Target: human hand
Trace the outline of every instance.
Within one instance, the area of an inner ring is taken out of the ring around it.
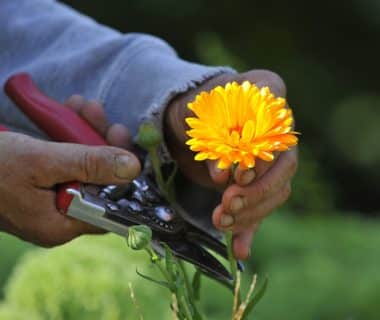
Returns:
[[[296,170],[297,164],[297,149],[282,153],[273,162],[266,162],[258,160],[254,169],[244,171],[239,169],[235,170],[234,179],[235,183],[229,186],[225,185],[230,179],[231,171],[217,169],[215,161],[197,162],[193,160],[194,154],[186,147],[185,142],[188,138],[186,134],[187,127],[184,121],[186,117],[192,116],[192,112],[187,108],[187,104],[194,99],[196,95],[202,91],[209,91],[219,85],[223,85],[228,82],[235,81],[240,83],[247,80],[255,84],[259,87],[268,86],[277,97],[285,97],[286,93],[285,84],[279,76],[271,72],[262,70],[256,70],[236,75],[227,74],[216,77],[206,82],[197,88],[175,98],[168,107],[165,117],[167,131],[166,137],[170,151],[185,175],[199,184],[217,189],[224,190],[221,204],[213,211],[213,222],[216,227],[222,230],[234,230],[234,242],[233,246],[235,257],[239,259],[246,259],[249,255],[252,237],[261,220],[286,201],[290,194],[290,181]]]
[[[92,147],[72,144],[47,142],[38,140],[24,135],[10,132],[1,132],[0,138],[0,201],[2,205],[0,211],[0,228],[21,238],[40,245],[49,247],[62,244],[82,234],[104,232],[95,227],[63,215],[58,212],[55,205],[55,185],[65,182],[76,180],[86,183],[105,184],[120,184],[127,183],[139,174],[140,166],[138,159],[131,153],[120,148],[106,146],[102,147]],[[76,111],[106,137],[109,143],[123,148],[129,145],[128,131],[122,126],[118,125],[108,126],[101,106],[95,102],[87,102],[77,96],[69,99],[67,105]]]

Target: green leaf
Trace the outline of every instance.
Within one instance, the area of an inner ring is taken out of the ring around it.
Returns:
[[[170,284],[168,282],[157,280],[153,278],[148,276],[141,273],[136,269],[136,273],[141,277],[152,282],[164,287],[170,290],[171,290]]]
[[[199,268],[196,268],[196,272],[194,274],[192,281],[193,296],[196,301],[198,301],[200,297],[201,278],[201,276],[202,274]]]
[[[171,250],[167,244],[163,243],[162,245],[164,246],[165,252],[165,265],[168,277],[168,279],[172,288],[176,288],[176,280],[177,276],[174,268],[176,264],[175,258],[174,258],[172,253]]]
[[[186,317],[186,320],[194,320],[193,315],[189,307],[187,300],[185,296],[181,296],[179,300],[180,300],[180,306],[182,306],[183,311]]]
[[[257,293],[256,293],[248,304],[243,315],[242,320],[247,319],[247,317],[255,306],[256,306],[263,297],[267,289],[268,285],[268,277],[266,277],[263,284],[257,291]]]

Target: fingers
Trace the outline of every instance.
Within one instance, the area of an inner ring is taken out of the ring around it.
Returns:
[[[86,183],[91,183],[103,185],[108,184],[121,184],[129,182],[139,175],[141,167],[139,161],[135,155],[125,150],[119,148],[106,146],[102,147],[96,147],[65,143],[50,143],[43,144],[45,149],[43,153],[45,156],[33,162],[33,168],[45,174],[38,175],[37,186],[42,187],[50,187],[59,183],[71,181],[78,181]]]
[[[216,207],[213,213],[212,220],[215,227],[223,231],[232,230],[234,234],[233,248],[235,257],[239,259],[246,259],[249,255],[249,250],[253,235],[261,220],[267,216],[286,201],[289,197],[291,192],[291,186],[290,181],[296,170],[297,164],[297,150],[293,150],[281,154],[271,167],[254,168],[262,175],[255,178],[250,184],[243,186],[236,184],[227,188],[223,196],[222,203]],[[242,179],[243,171],[235,171],[235,181]],[[267,172],[261,173],[263,171]]]
[[[284,82],[281,77],[277,74],[271,71],[267,70],[254,70],[239,74],[238,77],[239,81],[243,81],[247,80],[255,84],[259,87],[269,87],[274,95],[278,97],[286,97],[286,86]]]
[[[37,198],[41,204],[40,209],[33,216],[34,223],[32,225],[37,231],[29,233],[37,235],[34,242],[45,247],[51,247],[65,243],[83,234],[102,234],[107,232],[94,226],[60,213],[56,208],[55,201],[56,203],[56,193],[51,190],[39,190],[37,194]]]
[[[121,148],[126,149],[130,149],[132,146],[132,139],[129,132],[125,126],[120,124],[113,124],[113,125],[109,127],[107,132],[106,135],[106,139],[110,145]]]
[[[108,127],[108,123],[102,105],[98,102],[94,100],[90,101],[86,101],[82,96],[78,95],[72,95],[64,104],[76,112],[82,117],[103,136],[105,135]]]
[[[228,211],[237,212],[253,206],[266,198],[270,197],[288,182],[295,173],[297,168],[297,157],[295,149],[281,154],[277,160],[269,170],[259,178],[258,178],[251,184],[245,187],[241,187],[237,185],[233,185],[226,189],[222,199],[223,207]]]
[[[132,144],[132,140],[128,130],[124,125],[118,124],[109,125],[102,104],[99,102],[94,100],[90,101],[86,101],[82,96],[78,95],[72,95],[65,103],[65,105],[75,111],[103,136],[105,137],[107,141],[110,145],[126,149],[130,148]]]
[[[233,239],[233,250],[235,258],[239,260],[245,260],[249,258],[251,254],[251,250],[252,240],[255,233],[257,229],[259,224],[255,224],[250,230],[248,230],[240,232],[234,234]]]
[[[45,211],[43,216],[44,220],[36,220],[41,224],[38,226],[29,226],[30,230],[24,228],[20,236],[26,240],[44,247],[52,247],[66,243],[84,234],[104,234],[106,231],[86,223],[61,214],[54,208],[49,211],[44,208]],[[34,219],[39,218],[34,215]],[[44,228],[40,228],[42,224]]]
[[[230,170],[228,169],[219,169],[217,166],[217,161],[212,161],[208,160],[207,162],[207,166],[209,171],[209,174],[211,179],[215,184],[219,186],[223,186],[226,185],[230,177]]]
[[[83,96],[79,95],[73,95],[63,104],[66,106],[70,108],[76,112],[78,112],[81,110],[85,103],[85,100]]]
[[[256,170],[252,168],[247,170],[244,170],[239,167],[236,168],[234,175],[234,180],[238,185],[243,186],[250,185],[248,184],[252,183],[256,176]]]
[[[233,250],[235,258],[240,260],[244,260],[250,257],[250,249],[252,241],[253,236],[257,229],[260,222],[257,222],[247,229],[240,231],[234,233],[233,242]],[[235,223],[235,217],[232,215],[225,215],[223,209],[223,208],[220,204],[214,211],[212,216],[213,224],[223,230],[229,230],[231,226]],[[226,223],[226,227],[220,225]],[[232,222],[232,224],[229,223]]]

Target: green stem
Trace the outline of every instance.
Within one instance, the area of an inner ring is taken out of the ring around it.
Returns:
[[[227,231],[226,234],[227,249],[228,259],[230,264],[230,268],[232,275],[234,279],[234,283],[235,285],[237,270],[236,261],[233,255],[232,245],[233,241],[232,236],[232,231]]]
[[[233,236],[232,231],[227,231],[226,234],[227,249],[228,259],[229,260],[231,273],[233,277],[233,288],[235,288],[237,279],[237,263],[233,255]],[[239,305],[241,300],[241,295],[239,291],[238,295],[238,299]]]
[[[193,300],[194,297],[193,292],[188,275],[183,262],[184,261],[178,260],[178,264],[184,279],[185,284],[188,294],[189,297],[192,304],[194,303]]]
[[[155,147],[151,148],[148,149],[152,165],[155,175],[159,189],[165,193],[165,197],[167,192],[166,189],[166,185],[163,178],[161,170],[160,161],[157,152],[157,148]]]
[[[186,320],[193,320],[193,317],[190,309],[186,300],[186,297],[181,295],[179,303],[183,308],[184,314],[185,312]]]
[[[149,255],[151,259],[151,260],[154,264],[159,270],[167,282],[168,281],[170,284],[170,278],[168,274],[165,269],[164,269],[160,263],[159,259],[158,258],[152,249],[148,248],[145,249]]]

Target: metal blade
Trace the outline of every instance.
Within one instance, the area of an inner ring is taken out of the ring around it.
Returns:
[[[226,245],[219,240],[212,236],[204,232],[200,229],[194,226],[190,226],[188,230],[186,232],[186,238],[191,242],[197,243],[206,247],[214,251],[219,254],[226,259],[228,259],[227,249]],[[240,271],[244,271],[244,265],[241,261],[237,261],[237,266],[239,270]]]
[[[213,278],[228,285],[232,284],[232,276],[219,260],[218,260],[212,255],[200,246],[196,244],[184,240],[178,241],[170,241],[164,241],[169,247],[172,251],[174,255],[191,263],[199,267],[201,271]]]

